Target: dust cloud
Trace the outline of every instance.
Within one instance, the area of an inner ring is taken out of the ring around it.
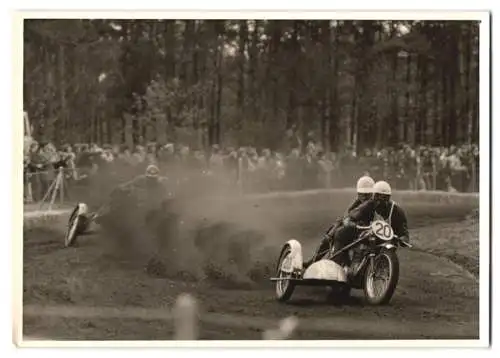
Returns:
[[[229,287],[251,286],[262,282],[272,275],[281,247],[293,234],[293,224],[303,220],[309,209],[276,200],[256,200],[251,196],[242,194],[240,189],[230,178],[232,174],[220,171],[210,176],[201,177],[197,171],[184,168],[176,171],[176,175],[169,175],[170,190],[176,192],[172,207],[178,220],[176,224],[163,217],[153,225],[145,223],[140,217],[145,215],[145,211],[137,212],[124,208],[121,219],[123,227],[117,232],[106,231],[104,238],[113,240],[115,245],[108,247],[126,254],[130,258],[145,265],[149,273],[156,276],[198,281],[208,281]],[[104,188],[108,192],[119,182],[115,176],[103,176],[87,191],[105,199]],[[317,235],[327,228],[317,227]],[[152,208],[147,202],[145,207]],[[124,182],[122,175],[120,182]],[[165,193],[165,200],[169,196]],[[130,242],[126,243],[126,236]]]

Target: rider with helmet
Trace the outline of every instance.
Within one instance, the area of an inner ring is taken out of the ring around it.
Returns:
[[[151,164],[147,166],[146,170],[144,175],[140,175],[130,181],[120,185],[111,192],[109,205],[102,206],[98,212],[91,215],[91,219],[97,218],[102,215],[100,213],[104,207],[108,213],[113,212],[119,213],[120,221],[126,220],[122,215],[126,212],[134,215],[129,205],[141,208],[151,216],[150,212],[153,212],[160,208],[165,206],[166,204],[173,196],[172,188],[169,182],[168,178],[159,176],[160,172],[156,165]],[[128,200],[132,198],[132,201]]]
[[[338,218],[336,222],[329,228],[323,237],[320,245],[310,260],[304,263],[304,268],[310,266],[315,258],[319,253],[323,252],[329,248],[331,240],[334,238],[335,232],[341,228],[345,221],[347,216],[350,212],[358,207],[363,203],[370,199],[371,199],[373,191],[374,181],[370,176],[364,176],[359,178],[356,185],[357,197],[353,203],[349,207],[346,212],[342,217]]]
[[[373,187],[373,198],[363,203],[349,213],[343,227],[335,233],[334,240],[334,251],[340,250],[351,242],[357,237],[358,231],[355,225],[367,226],[374,220],[380,219],[385,221],[391,225],[395,235],[405,242],[409,243],[409,234],[406,215],[402,208],[395,203],[391,198],[392,193],[390,185],[384,181],[377,181]],[[341,265],[348,265],[348,255],[338,255],[339,259],[335,258],[334,261]]]
[[[138,255],[144,255],[147,261],[146,268],[147,272],[153,274],[162,274],[165,269],[161,256],[162,249],[167,242],[177,235],[179,219],[178,213],[175,207],[174,183],[166,177],[161,177],[159,169],[156,165],[152,164],[147,167],[144,175],[139,176],[115,189],[112,194],[110,206],[107,212],[108,229],[117,230],[121,239],[127,241],[126,245],[132,249]]]

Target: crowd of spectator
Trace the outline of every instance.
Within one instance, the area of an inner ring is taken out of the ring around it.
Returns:
[[[396,148],[384,148],[380,150],[366,150],[358,154],[348,149],[341,153],[323,151],[320,145],[310,142],[304,150],[295,148],[286,153],[250,147],[224,148],[214,145],[208,151],[192,150],[187,146],[172,144],[159,145],[155,143],[130,147],[124,145],[66,144],[57,149],[52,143],[38,143],[33,141],[25,149],[24,171],[25,201],[40,201],[57,175],[57,168],[63,168],[68,183],[77,182],[85,178],[96,176],[103,172],[122,170],[128,173],[141,173],[148,164],[155,163],[166,176],[174,176],[189,169],[189,175],[212,176],[228,185],[237,185],[243,192],[261,192],[281,190],[298,190],[324,188],[352,187],[359,176],[367,173],[376,179],[388,180],[395,189],[410,190],[438,190],[468,192],[478,192],[479,149],[476,144],[446,147],[421,146],[416,149],[404,144]]]

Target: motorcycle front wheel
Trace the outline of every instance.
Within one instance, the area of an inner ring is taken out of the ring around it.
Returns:
[[[368,264],[364,278],[364,295],[367,302],[371,305],[380,305],[387,304],[391,299],[397,286],[399,279],[399,260],[397,254],[394,250],[388,250],[384,249],[373,258],[373,262]]]
[[[81,233],[83,224],[84,218],[76,212],[74,212],[71,216],[68,223],[68,227],[65,239],[65,247],[69,247],[74,245],[79,234]]]
[[[73,211],[68,221],[68,225],[64,243],[66,248],[72,246],[76,243],[78,236],[86,232],[90,224],[90,220],[87,216],[83,214],[79,214],[79,207],[78,205]]]

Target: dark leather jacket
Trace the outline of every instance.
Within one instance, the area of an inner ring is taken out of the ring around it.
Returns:
[[[377,201],[370,199],[360,205],[349,213],[349,219],[359,225],[366,226],[370,224],[373,221],[376,214],[380,216],[391,225],[395,235],[399,237],[405,237],[409,239],[409,234],[407,220],[406,216],[402,208],[398,206],[395,202],[391,201],[377,205]]]

